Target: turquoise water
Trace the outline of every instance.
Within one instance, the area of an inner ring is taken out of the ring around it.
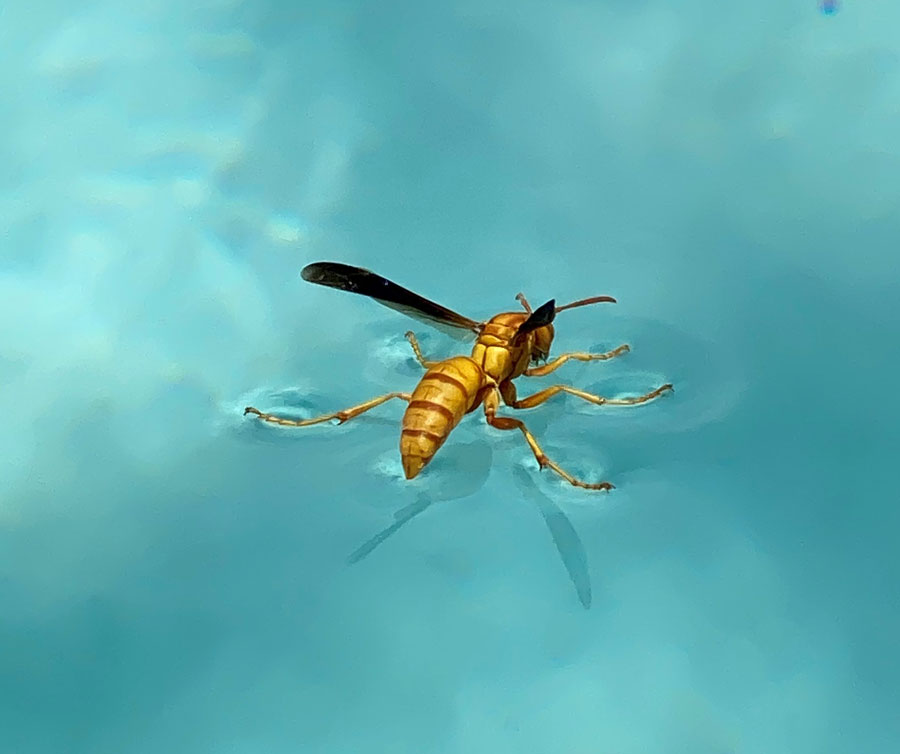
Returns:
[[[280,3],[232,0],[72,3],[14,0],[0,8],[0,228],[0,308],[0,754],[108,752],[664,754],[887,752],[897,747],[900,608],[896,493],[900,170],[900,7],[886,0],[847,1],[829,17],[814,2]],[[364,299],[303,283],[298,270],[320,258],[366,266],[477,320],[515,308],[519,290],[536,303],[609,293],[620,302],[560,314],[554,352],[632,345],[632,353],[610,363],[565,365],[552,378],[521,382],[519,394],[559,381],[609,396],[642,392],[671,380],[676,393],[645,407],[616,410],[561,397],[521,415],[557,461],[574,473],[618,485],[611,495],[579,491],[540,471],[518,433],[496,432],[471,415],[417,480],[403,481],[397,449],[402,405],[389,403],[348,424],[290,431],[245,420],[244,405],[311,416],[412,386],[421,375],[402,334],[412,326],[428,354],[447,357],[467,347]]]

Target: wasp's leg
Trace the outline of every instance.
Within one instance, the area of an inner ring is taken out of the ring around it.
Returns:
[[[408,340],[414,352],[417,359],[422,366],[427,369],[437,365],[441,362],[425,360],[417,340],[413,332],[408,330],[405,334],[406,339]]]
[[[594,490],[609,490],[615,488],[610,482],[590,483],[577,479],[563,469],[545,454],[535,438],[522,421],[513,418],[496,416],[496,412],[499,406],[499,392],[495,389],[488,394],[485,400],[484,408],[487,421],[491,426],[501,430],[510,430],[517,429],[521,431],[541,468],[549,468],[568,482],[574,486]]]
[[[521,292],[516,295],[516,299],[522,304],[527,313],[532,313],[532,309],[530,305],[522,292]]]
[[[528,369],[523,373],[527,376],[544,376],[554,371],[568,361],[573,359],[584,362],[606,360],[614,358],[630,351],[630,347],[625,343],[615,349],[605,353],[594,354],[583,352],[577,352],[562,354],[546,364],[541,366]]]
[[[272,414],[264,413],[253,407],[245,407],[244,414],[253,414],[264,421],[285,426],[300,427],[318,424],[336,419],[341,424],[393,398],[398,398],[408,402],[411,397],[410,393],[393,392],[372,399],[366,402],[344,410],[308,419],[298,420],[281,417]]]
[[[517,392],[515,384],[510,380],[505,380],[498,385],[502,400],[507,406],[515,406],[517,398]]]
[[[618,406],[635,405],[645,403],[668,391],[673,390],[673,386],[668,383],[648,393],[635,397],[616,399],[612,399],[599,396],[565,385],[554,385],[525,398],[508,402],[510,406],[519,409],[531,408],[540,405],[556,394],[562,392],[574,395],[597,405],[614,405]]]

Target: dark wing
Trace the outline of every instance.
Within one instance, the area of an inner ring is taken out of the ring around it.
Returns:
[[[369,270],[340,263],[330,262],[317,262],[305,266],[301,273],[302,278],[309,282],[367,296],[386,306],[401,312],[413,318],[444,330],[455,337],[461,337],[460,329],[479,334],[481,330],[481,324],[427,299]]]

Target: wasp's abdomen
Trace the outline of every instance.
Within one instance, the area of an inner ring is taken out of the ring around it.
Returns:
[[[410,479],[416,476],[431,459],[466,413],[473,405],[482,386],[483,376],[480,368],[471,358],[461,356],[446,360],[429,369],[413,392],[408,406],[403,418],[400,445],[401,457],[406,478]]]

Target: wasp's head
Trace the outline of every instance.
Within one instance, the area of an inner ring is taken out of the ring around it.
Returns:
[[[544,361],[548,358],[554,334],[554,329],[552,323],[557,313],[564,310],[601,302],[615,303],[615,299],[609,296],[596,296],[591,298],[579,300],[566,305],[557,307],[554,300],[550,300],[529,315],[517,330],[514,341],[522,345],[524,337],[530,339],[530,350],[529,355],[532,362]]]
[[[533,338],[530,356],[532,362],[542,362],[548,359],[552,342],[554,337],[554,328],[552,324],[547,324],[533,331]]]
[[[530,314],[526,320],[519,326],[514,340],[525,346],[525,338],[530,345],[529,357],[532,362],[547,360],[554,335],[554,330],[552,323],[555,316],[555,301],[551,300],[546,303]]]

